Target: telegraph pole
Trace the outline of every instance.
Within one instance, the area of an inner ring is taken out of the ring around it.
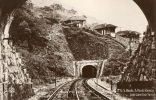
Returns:
[[[57,79],[56,81],[56,74],[57,76],[56,71],[56,64],[55,67],[55,89],[57,84],[56,83]]]

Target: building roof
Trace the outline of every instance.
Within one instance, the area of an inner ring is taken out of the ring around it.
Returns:
[[[85,21],[87,19],[85,17],[81,16],[73,16],[69,18],[64,21]]]
[[[125,30],[127,31],[120,31],[115,34],[117,34],[121,36],[129,38],[127,37],[137,37],[135,38],[139,37],[140,33],[135,31]]]
[[[102,29],[112,27],[116,28],[117,26],[110,24],[101,24],[96,26],[92,29]]]

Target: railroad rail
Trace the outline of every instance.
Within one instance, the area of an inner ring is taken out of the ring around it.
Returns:
[[[99,99],[100,100],[111,100],[105,96],[104,95],[100,93],[89,85],[87,83],[88,79],[87,79],[83,81],[83,86],[87,89],[91,91],[92,91],[92,92],[97,98],[97,100]]]
[[[79,82],[79,79],[75,79],[77,80],[73,80],[65,83],[59,86],[50,96],[47,100],[55,100],[55,96],[56,97],[58,95],[56,94],[60,94],[58,93],[62,91],[60,90],[65,90],[63,89],[67,90],[67,92],[63,94],[67,96],[63,99],[66,100],[80,100],[76,89],[76,84],[78,80]],[[56,99],[57,100],[59,100],[59,98],[56,98]]]
[[[47,100],[84,100],[84,98],[89,98],[86,100],[111,100],[109,99],[103,95],[101,94],[90,86],[89,86],[87,82],[89,80],[87,79],[75,79],[77,80],[73,80],[65,83],[59,86],[50,96]]]

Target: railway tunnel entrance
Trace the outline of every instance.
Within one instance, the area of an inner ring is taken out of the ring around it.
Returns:
[[[85,78],[95,78],[97,74],[97,70],[94,66],[90,65],[86,65],[88,66],[84,66],[82,70],[82,77]]]
[[[100,70],[102,68],[103,60],[83,60],[81,61],[73,61],[74,72],[74,76],[78,78],[80,77],[85,78],[93,78],[97,76],[99,76]]]

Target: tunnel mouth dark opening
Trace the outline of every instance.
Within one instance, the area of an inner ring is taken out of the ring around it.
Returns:
[[[88,66],[84,66],[82,70],[82,77],[85,78],[95,78],[97,74],[97,70],[94,66],[90,65],[86,65]]]

